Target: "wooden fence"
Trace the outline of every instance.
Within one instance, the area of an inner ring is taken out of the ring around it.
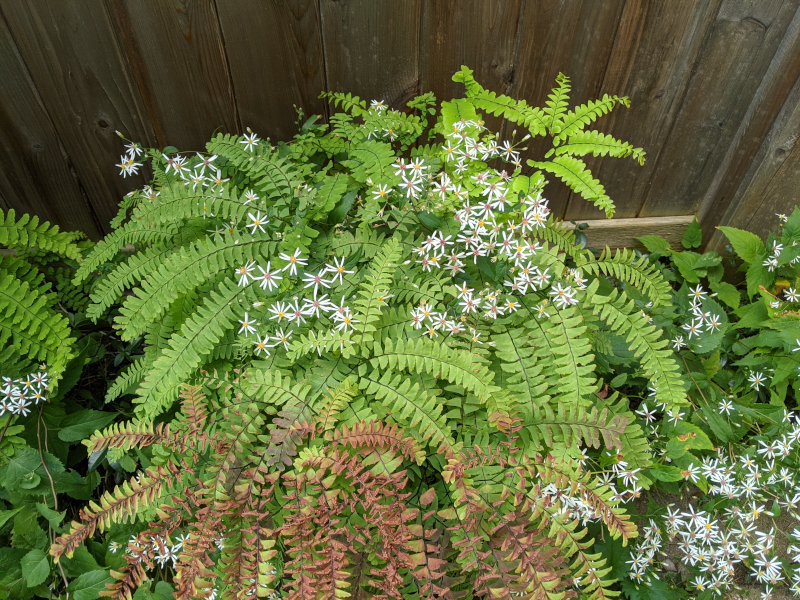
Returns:
[[[95,237],[105,232],[123,194],[146,183],[143,176],[123,179],[113,165],[123,150],[115,129],[144,144],[200,150],[214,131],[241,133],[246,126],[274,141],[293,136],[296,104],[308,114],[327,116],[328,106],[317,97],[322,90],[350,91],[367,99],[379,98],[398,108],[419,92],[433,91],[440,100],[463,94],[450,76],[465,63],[486,88],[542,105],[559,71],[572,77],[574,102],[582,102],[606,93],[630,96],[632,108],[613,111],[597,127],[647,150],[644,168],[631,160],[605,159],[591,162],[618,207],[617,217],[638,218],[642,233],[662,227],[662,217],[697,215],[708,235],[720,223],[764,231],[776,225],[775,215],[800,202],[800,0],[2,0],[0,16],[0,205],[40,215],[65,227],[81,229]],[[547,190],[558,216],[579,220],[600,218],[600,214],[556,182]],[[508,137],[514,126],[496,119],[490,123]],[[542,139],[530,145],[529,155],[542,156]]]

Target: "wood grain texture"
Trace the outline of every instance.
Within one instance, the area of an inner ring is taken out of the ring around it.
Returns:
[[[800,76],[796,75],[792,88],[774,124],[745,175],[720,224],[750,230],[765,239],[768,232],[777,230],[779,222],[776,213],[790,214],[796,205],[800,205],[798,186],[800,182],[800,90]],[[727,240],[719,231],[715,231],[707,248],[719,251],[727,244]]]
[[[799,96],[792,90],[800,74],[800,0],[86,0],[81,2],[8,0],[0,4],[0,13],[12,29],[5,32],[7,51],[0,59],[7,74],[0,89],[0,206],[39,211],[42,216],[69,227],[82,226],[96,236],[112,214],[121,195],[143,179],[122,179],[113,165],[123,148],[112,131],[118,130],[151,145],[200,150],[215,131],[240,133],[245,125],[263,137],[288,140],[296,130],[294,104],[327,117],[329,106],[317,97],[321,89],[353,92],[366,100],[382,99],[399,109],[418,92],[434,91],[439,101],[464,94],[451,76],[463,63],[486,88],[542,106],[560,71],[570,76],[572,82],[571,105],[609,94],[629,95],[633,107],[619,107],[591,127],[644,148],[648,157],[644,168],[631,159],[587,158],[589,166],[618,206],[616,218],[699,214],[707,239],[718,223],[773,223],[769,205],[759,197],[755,182],[793,198],[787,201],[772,192],[771,203],[796,202],[791,121]],[[602,214],[551,176],[546,194],[556,215],[567,219],[599,219]],[[550,140],[534,139],[523,157],[541,159],[550,146]],[[489,118],[489,126],[509,140],[516,125]]]
[[[645,150],[648,159],[643,167],[631,159],[589,158],[587,163],[617,206],[616,216],[626,218],[637,216],[660,153],[675,119],[702,42],[709,25],[717,14],[720,0],[696,0],[668,3],[657,0],[631,0],[626,3],[599,93],[615,94],[630,97],[631,109],[620,106],[597,122],[595,128]],[[597,210],[572,193],[566,213],[567,218],[597,218]]]
[[[386,101],[390,106],[400,109],[420,91],[419,62],[421,0],[394,0],[387,2],[368,0],[354,0],[343,2],[332,0],[319,0],[320,6],[327,86],[329,91],[350,92],[368,101],[375,99]]]
[[[118,203],[126,193],[146,183],[146,169],[134,176],[123,179],[115,165],[125,150],[122,140],[114,133],[117,129],[129,138],[149,146],[156,141],[146,119],[139,91],[133,82],[102,0],[89,0],[77,3],[52,3],[12,0],[2,5],[2,9],[26,65],[94,210],[107,233],[107,224],[116,213]]]
[[[240,133],[241,129],[214,0],[108,0],[111,13],[114,18],[137,83],[146,102],[145,106],[159,145],[173,145],[182,150],[202,150],[214,132]]]
[[[521,34],[513,97],[524,99],[534,106],[544,106],[559,73],[570,76],[572,86],[570,107],[596,98],[599,93],[626,0],[610,0],[602,2],[591,0],[545,0],[526,3],[520,30]],[[551,175],[546,193],[555,215],[564,216],[571,190]],[[529,142],[528,151],[522,154],[523,166],[527,159],[541,160],[552,145],[550,138],[537,137]],[[513,125],[506,124],[502,139],[508,138]],[[597,211],[591,216],[598,217],[602,214]]]
[[[287,141],[297,132],[295,105],[303,109],[307,117],[315,114],[326,117],[328,104],[318,97],[325,87],[323,48],[317,0],[239,0],[235,2],[216,0],[217,8],[239,113],[243,126],[249,126],[263,137]]]
[[[781,119],[776,120],[776,115],[785,108],[795,80],[800,72],[800,8],[798,8],[786,33],[745,115],[721,165],[705,193],[698,217],[704,228],[704,239],[709,239],[714,231],[714,225],[728,223],[734,216],[730,209],[739,210],[741,197],[736,198],[736,192],[740,188],[751,165],[758,164],[770,158],[768,151],[760,152],[764,148],[768,148],[774,137],[780,137]],[[778,159],[784,158],[787,151],[783,141],[775,150],[779,154]],[[741,209],[747,211],[752,207],[742,206]],[[771,132],[776,123],[779,129]],[[766,139],[767,147],[762,143]],[[789,102],[790,109],[794,103]],[[799,204],[800,198],[795,197]]]
[[[515,62],[519,39],[523,2],[519,0],[424,0],[422,7],[422,19],[420,57],[420,84],[422,92],[433,91],[439,101],[464,96],[464,85],[452,81],[452,76],[463,64],[473,69],[476,80],[484,87],[500,94],[511,94],[515,76]],[[485,114],[487,126],[494,131],[500,131],[502,118]]]
[[[587,238],[588,246],[600,250],[606,247],[613,249],[620,248],[645,248],[635,238],[647,235],[656,235],[665,238],[673,249],[682,249],[681,243],[682,237],[687,227],[694,220],[694,216],[674,216],[670,217],[630,218],[591,220],[583,220],[575,222],[588,224],[590,228],[583,230]],[[568,223],[569,229],[574,229],[576,225]]]
[[[79,230],[96,239],[101,235],[96,219],[87,203],[64,149],[18,52],[4,18],[0,18],[0,79],[2,86],[0,97],[0,190],[6,209],[14,208],[19,215],[26,212],[39,216],[40,220],[48,220],[66,230]]]
[[[762,0],[758,2],[746,2],[739,0],[724,0],[704,40],[682,103],[666,142],[654,165],[652,178],[638,216],[656,216],[693,213],[699,208],[704,194],[710,185],[780,43],[797,9],[797,0]]]

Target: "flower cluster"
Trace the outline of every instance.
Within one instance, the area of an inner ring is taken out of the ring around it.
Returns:
[[[668,540],[676,543],[683,564],[694,576],[692,584],[697,593],[710,590],[719,596],[733,587],[736,566],[747,569],[751,577],[766,586],[764,597],[769,598],[773,587],[789,580],[795,596],[800,597],[800,483],[796,476],[797,451],[800,447],[800,420],[785,412],[781,434],[774,438],[758,439],[757,444],[735,453],[731,450],[719,448],[716,453],[703,457],[698,465],[691,464],[681,471],[687,480],[707,485],[707,496],[718,500],[703,510],[690,504],[682,510],[670,504],[664,517],[664,529]],[[638,581],[657,576],[653,569],[663,549],[664,543],[662,528],[651,519],[649,527],[644,527],[642,540],[629,561],[631,578]],[[793,519],[797,525],[790,533],[777,526],[774,520],[781,510]],[[788,546],[785,557],[776,541],[783,536]],[[726,414],[738,409],[731,401],[723,401]]]
[[[707,293],[701,285],[697,284],[695,288],[690,290],[689,297],[691,302],[690,307],[693,316],[692,320],[682,326],[687,336],[686,340],[689,341],[694,337],[699,337],[702,333],[706,332],[710,333],[719,329],[722,323],[721,316],[713,313],[704,309],[703,302],[707,297]],[[672,339],[672,345],[675,350],[678,351],[685,347],[686,343],[683,336],[679,335]]]
[[[305,289],[313,290],[311,296],[299,298],[295,296],[291,301],[276,300],[268,309],[268,321],[298,326],[306,324],[309,318],[319,318],[326,315],[335,323],[335,330],[345,332],[352,331],[355,324],[360,322],[350,307],[345,304],[345,298],[343,294],[338,304],[332,301],[327,294],[320,291],[345,285],[344,276],[355,272],[346,268],[346,257],[334,257],[331,264],[325,263],[312,272],[298,273],[298,267],[308,267],[308,259],[303,257],[298,248],[292,255],[281,253],[278,257],[286,263],[284,267],[273,269],[269,261],[265,267],[259,266],[257,274],[255,262],[251,262],[237,269],[240,287],[258,281],[261,288],[267,291],[278,290],[284,272],[293,277],[302,277],[302,282]],[[257,339],[253,342],[256,354],[270,356],[269,348],[281,346],[288,350],[293,331],[280,328],[273,335],[267,334],[259,335],[257,329],[258,323],[245,312],[238,333],[248,336],[253,333]],[[254,308],[259,308],[264,304],[259,302]],[[389,297],[388,292],[383,301]]]
[[[772,273],[779,265],[781,254],[784,248],[777,240],[773,240],[771,251],[771,255],[764,260],[762,264]],[[797,264],[800,259],[800,255],[791,260],[789,264]],[[793,245],[798,244],[795,241]]]
[[[6,414],[26,416],[31,412],[31,406],[36,405],[46,400],[46,394],[48,383],[48,374],[45,366],[41,365],[39,370],[22,378],[14,379],[7,377],[2,377],[2,386],[0,390],[0,418]]]
[[[135,161],[135,160],[145,152],[139,143],[131,142],[125,145],[127,149],[125,154],[120,156],[120,163],[115,166],[121,169],[120,174],[124,177],[136,174],[143,163]],[[123,136],[118,130],[117,134],[121,137]]]

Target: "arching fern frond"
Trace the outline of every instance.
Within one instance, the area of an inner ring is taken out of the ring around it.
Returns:
[[[153,504],[165,490],[173,486],[182,473],[179,467],[171,463],[164,465],[146,469],[138,479],[135,477],[121,486],[116,487],[113,492],[105,492],[98,503],[90,502],[89,506],[81,510],[80,516],[81,522],[72,521],[69,532],[57,538],[50,548],[50,553],[57,563],[62,556],[71,558],[75,550],[98,529],[102,532],[114,522],[133,521],[138,512]]]
[[[615,211],[615,205],[609,196],[605,193],[605,189],[599,180],[593,178],[585,163],[581,160],[568,155],[555,156],[551,161],[528,161],[529,165],[552,173],[558,177],[575,192],[580,194],[586,200],[591,202],[597,207],[605,212],[608,218],[612,217]]]
[[[48,297],[6,271],[0,268],[0,347],[12,349],[14,356],[7,359],[16,361],[24,357],[47,364],[52,376],[58,378],[74,354],[73,347],[74,340],[67,319],[53,310],[49,305]]]
[[[245,311],[240,307],[239,300],[247,297],[248,289],[239,287],[231,279],[225,279],[204,301],[197,311],[183,324],[180,331],[170,338],[169,345],[155,361],[137,392],[137,415],[151,419],[168,408],[178,395],[180,384],[188,378],[203,362],[203,357],[208,356],[227,331],[233,328],[237,318]]]
[[[645,159],[645,152],[640,148],[634,148],[630,143],[617,140],[613,136],[604,134],[595,130],[578,132],[571,136],[566,143],[556,147],[547,152],[545,157],[549,158],[554,154],[558,156],[566,154],[573,156],[584,156],[588,154],[595,156],[610,156],[619,158],[631,156],[643,166]]]
[[[612,257],[611,249],[606,248],[596,260],[588,254],[584,254],[577,264],[590,274],[611,276],[630,285],[648,296],[655,306],[669,303],[672,291],[670,284],[663,276],[657,267],[649,262],[648,258],[644,256],[637,258],[634,251],[627,249],[617,249]]]
[[[650,378],[652,385],[656,391],[656,398],[658,402],[677,408],[687,403],[686,386],[682,379],[678,365],[673,356],[673,351],[668,348],[668,340],[661,338],[661,333],[625,294],[612,289],[611,295],[587,294],[595,313],[620,335],[624,335],[629,346],[635,357],[640,358],[646,376]]]
[[[6,211],[0,210],[0,245],[10,248],[36,248],[73,259],[77,259],[80,255],[80,250],[74,242],[86,236],[78,232],[60,232],[58,226],[52,226],[46,221],[40,224],[38,217],[25,214],[17,220],[14,209]]]

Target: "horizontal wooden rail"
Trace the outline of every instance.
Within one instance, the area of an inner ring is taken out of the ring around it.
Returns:
[[[629,218],[577,221],[576,224],[585,223],[589,225],[588,229],[584,229],[583,233],[587,236],[588,246],[599,249],[607,247],[614,248],[636,247],[641,249],[645,247],[634,238],[646,235],[657,235],[666,239],[674,249],[681,247],[681,239],[686,229],[695,217],[692,215],[682,216]],[[568,223],[569,228],[574,229],[576,225]]]

